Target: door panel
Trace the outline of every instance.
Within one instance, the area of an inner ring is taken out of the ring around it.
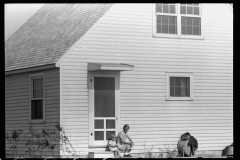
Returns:
[[[113,120],[107,119],[106,122],[106,129],[115,129],[115,120]]]
[[[113,77],[94,77],[94,116],[97,117],[115,117],[115,78]]]
[[[94,142],[94,144],[108,144],[106,143],[109,138],[110,138],[111,134],[116,134],[116,129],[115,127],[116,119],[115,117],[109,118],[100,117],[100,119],[98,116],[97,120],[95,117],[94,123],[95,121],[94,127],[95,125],[94,130],[94,135],[95,135],[93,140]],[[110,119],[112,123],[115,123],[113,124],[112,124],[111,128],[107,127],[106,122]],[[99,126],[99,122],[102,121],[103,121],[103,127],[101,123]]]

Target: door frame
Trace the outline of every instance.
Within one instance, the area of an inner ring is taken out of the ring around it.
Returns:
[[[93,133],[92,135],[90,134],[94,132],[94,92],[94,80],[93,82],[94,77],[114,77],[115,79],[115,107],[116,125],[116,135],[119,131],[120,127],[120,102],[120,72],[108,71],[95,71],[91,72],[88,72],[88,80],[89,104],[89,133],[88,131],[89,137],[89,148],[96,147],[106,147],[107,143],[103,145],[98,144],[94,144],[94,137]]]

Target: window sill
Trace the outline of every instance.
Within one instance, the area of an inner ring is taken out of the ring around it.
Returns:
[[[166,101],[193,101],[193,99],[189,97],[169,97],[171,98],[167,98]]]
[[[34,124],[41,124],[42,122],[42,124],[46,123],[45,120],[30,120],[29,123]]]
[[[181,39],[191,39],[200,40],[204,40],[204,37],[202,36],[189,36],[185,35],[187,36],[183,35],[179,35],[181,36],[177,35],[163,34],[155,34],[157,33],[153,34],[153,37],[156,38],[166,38]]]

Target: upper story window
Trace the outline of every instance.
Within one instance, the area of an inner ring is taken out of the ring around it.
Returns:
[[[154,14],[153,29],[153,33],[154,37],[162,37],[183,38],[203,38],[202,30],[202,21],[201,8],[201,4],[197,3],[179,3],[181,4],[173,3],[157,3],[154,7]]]
[[[156,18],[157,23],[156,27],[157,29],[157,33],[170,34],[177,34],[177,21],[176,8],[176,4],[175,4],[160,3],[156,4],[156,14],[157,20]]]
[[[200,12],[200,8],[199,4],[185,3],[181,3],[180,5],[181,23],[181,34],[186,35],[201,35],[201,21]]]
[[[34,74],[30,75],[30,120],[33,121],[43,120],[45,119],[44,117],[45,113],[44,115],[45,108],[44,103],[45,96],[44,95],[44,74],[42,73],[38,73],[40,74]]]

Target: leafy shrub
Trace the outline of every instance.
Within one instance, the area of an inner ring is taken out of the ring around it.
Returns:
[[[60,133],[59,140],[60,138],[60,150],[62,150],[64,154],[66,152],[72,154],[70,155],[75,156],[77,155],[75,150],[73,146],[71,144],[67,136],[66,135],[66,134],[63,127],[60,126],[60,124],[59,124],[55,125],[55,126]]]
[[[26,149],[26,154],[31,158],[54,157],[53,156],[53,152],[57,144],[55,143],[60,141],[60,150],[63,150],[64,154],[66,152],[71,154],[73,156],[77,156],[76,152],[74,148],[71,144],[68,137],[67,137],[65,132],[63,128],[59,124],[55,125],[56,128],[58,132],[59,131],[58,135],[55,131],[50,132],[50,131],[45,129],[41,129],[40,132],[35,130],[32,126],[29,127],[28,132],[30,138],[26,141],[25,145],[27,150]],[[17,152],[18,148],[17,148],[19,140],[20,134],[22,134],[22,130],[18,129],[20,130],[12,130],[11,133],[5,133],[5,137],[6,141],[7,142],[11,145],[7,151],[6,152],[6,157],[9,158],[13,158],[20,157]]]
[[[6,157],[11,158],[12,158],[18,155],[17,150],[17,146],[19,141],[19,137],[22,132],[22,130],[18,129],[20,130],[12,130],[11,133],[5,133],[5,137],[6,141],[7,141],[12,145],[9,147],[9,151],[6,152]]]
[[[29,138],[25,144],[27,146],[27,150],[26,152],[29,156],[31,158],[40,158],[44,156],[50,156],[48,155],[50,152],[53,157],[53,151],[56,144],[53,143],[53,140],[57,139],[54,137],[52,137],[56,135],[56,133],[54,132],[49,132],[49,130],[42,129],[40,133],[37,133],[31,125],[29,128],[30,140]]]

